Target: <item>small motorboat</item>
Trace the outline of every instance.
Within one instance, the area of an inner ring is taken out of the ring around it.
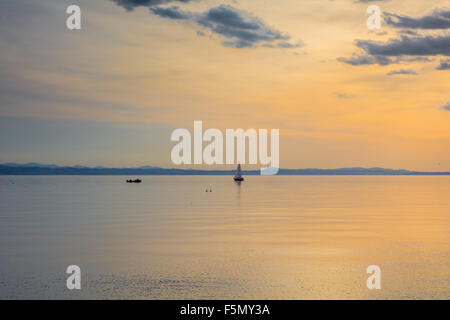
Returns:
[[[125,181],[128,183],[140,183],[143,181],[140,179],[136,179],[134,180],[130,179]]]
[[[241,175],[241,168],[240,164],[238,164],[236,173],[233,179],[235,180],[233,181],[244,181],[244,179]]]

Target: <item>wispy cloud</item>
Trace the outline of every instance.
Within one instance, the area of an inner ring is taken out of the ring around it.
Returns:
[[[417,72],[415,70],[409,69],[401,69],[399,70],[394,70],[387,73],[388,76],[399,75],[417,75]]]
[[[347,94],[348,93],[335,93],[335,94],[338,98],[345,99],[351,99],[355,97],[355,96]]]
[[[193,1],[191,0],[111,0],[115,3],[129,11],[133,10],[137,7],[148,7],[157,6],[163,4],[167,4],[172,2],[187,3]]]
[[[412,36],[419,36],[420,34],[420,33],[414,30],[408,29],[401,29],[396,33],[401,34]]]
[[[446,102],[448,103],[440,108],[444,110],[450,111],[450,101],[448,102]]]
[[[150,11],[154,14],[159,16],[163,18],[178,20],[183,20],[194,19],[195,15],[196,14],[189,13],[182,10],[177,6],[166,7],[158,7],[150,8]]]
[[[366,54],[353,54],[351,57],[347,58],[341,57],[337,59],[338,61],[355,66],[368,65],[376,64],[383,65],[387,65],[392,63],[390,59],[386,57],[380,56],[373,56]]]
[[[440,60],[440,65],[435,69],[439,70],[450,70],[450,59]]]

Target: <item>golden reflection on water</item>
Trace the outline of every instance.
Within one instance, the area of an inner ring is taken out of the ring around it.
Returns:
[[[29,264],[45,270],[77,260],[88,271],[86,278],[90,280],[81,294],[88,298],[117,298],[304,299],[450,299],[450,198],[450,176],[247,176],[240,186],[229,177],[145,177],[142,185],[134,186],[119,183],[120,177],[100,177],[94,184],[93,177],[86,177],[76,182],[66,182],[62,176],[56,181],[57,186],[41,183],[39,191],[27,186],[31,200],[46,193],[45,188],[59,188],[65,207],[56,200],[49,204],[30,203],[36,216],[41,212],[55,212],[45,226],[26,226],[38,234],[33,241],[34,251],[45,251],[48,257],[47,262],[29,260]],[[381,290],[368,290],[366,286],[366,267],[374,264],[380,266],[382,273]],[[24,245],[9,250],[23,261],[29,259]],[[6,275],[15,266],[15,260],[11,259],[1,266]],[[12,219],[9,227],[24,222]],[[58,239],[58,244],[49,244],[51,239]],[[64,297],[57,289],[54,294]],[[7,246],[0,246],[4,253]]]
[[[153,248],[160,246],[173,259],[173,263],[183,265],[184,261],[197,260],[190,269],[188,263],[183,272],[197,278],[207,275],[230,283],[224,292],[215,293],[213,289],[204,297],[296,299],[325,298],[449,298],[449,227],[450,201],[447,195],[450,185],[449,177],[248,177],[241,186],[235,186],[234,198],[227,181],[217,185],[207,199],[201,199],[176,219],[170,227],[173,237],[165,237],[147,244]],[[380,265],[382,272],[382,290],[367,290],[365,269],[372,264]]]

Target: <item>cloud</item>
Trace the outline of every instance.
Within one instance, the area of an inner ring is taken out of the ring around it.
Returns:
[[[148,7],[150,12],[162,18],[174,20],[180,20],[192,22],[203,28],[207,29],[223,38],[222,45],[238,48],[251,48],[261,46],[275,48],[298,48],[304,45],[301,41],[294,43],[289,42],[290,36],[279,31],[269,26],[258,18],[246,12],[241,11],[229,5],[221,5],[212,8],[202,13],[191,12],[182,10],[177,6],[161,7],[160,5],[172,3],[187,3],[194,0],[111,0],[128,11],[132,11],[135,7]],[[197,35],[204,35],[204,31],[197,31]]]
[[[429,15],[417,18],[385,12],[384,15],[384,19],[387,24],[391,26],[396,28],[419,29],[426,29],[430,30],[434,29],[446,29],[450,28],[450,10],[441,10],[443,9],[434,11]]]
[[[186,20],[192,18],[192,14],[187,13],[180,9],[176,6],[172,6],[172,7],[165,8],[161,7],[150,8],[150,11],[156,15],[157,15],[163,18],[178,20]]]
[[[363,40],[357,41],[357,46],[363,49],[367,54],[385,56],[398,56],[407,55],[416,56],[443,55],[450,56],[450,34],[446,35],[436,36],[424,36],[414,37],[402,36],[398,39],[392,40],[386,43],[381,43],[368,40]]]
[[[417,72],[415,70],[409,69],[401,69],[399,70],[394,70],[387,73],[388,76],[397,75],[417,75]]]
[[[193,0],[111,0],[114,2],[118,5],[124,8],[128,11],[132,11],[133,10],[137,7],[151,7],[163,4],[167,4],[173,2],[187,3]]]
[[[338,60],[345,63],[353,65],[366,65],[373,64],[386,65],[394,63],[399,63],[403,61],[429,61],[429,56],[434,56],[439,55],[450,56],[450,33],[445,35],[433,36],[428,35],[415,37],[402,36],[396,39],[392,39],[387,42],[376,42],[368,40],[357,40],[355,44],[365,52],[361,54],[355,54],[350,58],[339,58]]]
[[[262,45],[265,47],[274,48],[299,48],[304,46],[303,42],[301,41],[300,41],[296,43],[283,42],[279,42],[274,45],[270,44],[266,44]]]
[[[442,60],[440,61],[440,65],[435,69],[440,70],[450,70],[450,59],[445,59],[447,60]]]
[[[385,42],[379,42],[368,40],[356,40],[356,46],[363,50],[359,53],[355,53],[350,57],[344,57],[338,58],[338,61],[356,66],[377,64],[382,66],[393,64],[406,62],[431,61],[431,57],[436,56],[450,56],[450,33],[445,31],[440,34],[424,34],[419,31],[426,30],[442,30],[450,28],[450,11],[445,9],[438,9],[429,14],[419,17],[413,17],[386,12],[384,14],[385,21],[389,26],[400,29],[397,31],[398,37]],[[447,66],[447,62],[443,62],[438,68],[440,70],[446,70]],[[370,0],[359,0],[359,2],[370,2]]]
[[[355,97],[356,96],[345,94],[347,93],[335,93],[335,94],[338,98],[345,99],[351,99]]]
[[[381,56],[373,56],[365,54],[353,54],[352,57],[348,58],[344,58],[342,57],[337,59],[338,61],[349,64],[354,66],[367,65],[377,64],[382,65],[387,65],[393,63],[389,58]]]
[[[204,32],[199,30],[198,32],[197,30],[197,35],[200,36],[205,37],[206,35]]]
[[[448,103],[440,108],[444,110],[450,111],[450,101],[448,102],[446,102]]]
[[[289,36],[283,34],[279,31],[268,26],[258,18],[227,5],[221,5],[210,9],[196,18],[196,22],[200,25],[225,38],[223,44],[229,46],[239,48],[254,47],[261,43],[267,42],[279,47],[286,47]]]
[[[212,32],[224,38],[223,45],[238,48],[250,48],[259,46],[283,48],[297,48],[303,46],[302,42],[292,43],[289,42],[290,38],[288,35],[268,26],[262,21],[256,17],[248,13],[238,10],[231,6],[227,5],[221,5],[212,8],[202,13],[184,11],[177,6],[165,7],[150,7],[150,11],[154,14],[162,18],[177,20],[184,20],[193,22],[202,27],[208,29]]]
[[[420,34],[416,31],[411,30],[407,29],[403,29],[398,31],[398,34],[403,34],[411,36],[419,36]]]

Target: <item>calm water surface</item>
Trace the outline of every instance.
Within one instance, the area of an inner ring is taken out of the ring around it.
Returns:
[[[69,299],[73,298],[210,299],[450,299],[450,176],[248,176],[240,186],[226,176],[144,176],[142,184],[126,184],[123,176],[0,176],[0,298],[56,298]],[[66,290],[66,267],[73,264],[80,266],[82,273],[82,290]],[[382,269],[382,290],[368,290],[366,286],[366,268],[374,263]]]

